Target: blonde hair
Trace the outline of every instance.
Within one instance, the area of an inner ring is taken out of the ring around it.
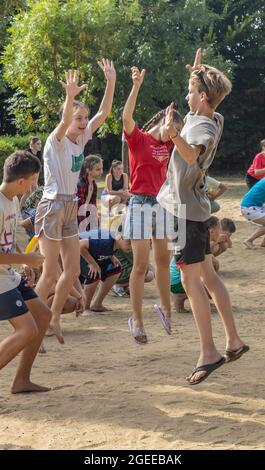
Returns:
[[[211,108],[215,109],[222,101],[231,91],[232,87],[231,81],[227,78],[225,74],[219,70],[211,66],[201,64],[191,74],[190,80],[192,84],[196,86],[199,92],[205,92],[208,98],[208,103]]]

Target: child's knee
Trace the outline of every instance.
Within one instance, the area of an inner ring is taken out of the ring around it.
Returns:
[[[35,322],[33,322],[29,324],[28,323],[26,327],[21,329],[19,333],[20,337],[25,343],[29,343],[35,340],[38,335],[39,331],[37,326]]]

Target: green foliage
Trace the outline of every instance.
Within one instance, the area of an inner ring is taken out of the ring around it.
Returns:
[[[10,111],[14,113],[16,125],[20,130],[50,129],[57,120],[57,112],[59,105],[64,99],[63,90],[58,80],[64,79],[64,72],[69,69],[79,69],[81,82],[86,82],[89,90],[82,94],[82,98],[91,106],[98,104],[98,97],[97,92],[102,94],[105,85],[103,75],[97,64],[97,60],[103,57],[118,58],[122,50],[128,46],[127,34],[129,26],[137,22],[138,14],[138,0],[118,3],[114,0],[69,1],[61,2],[57,0],[28,1],[28,11],[24,11],[17,15],[9,31],[10,35],[10,41],[5,50],[3,59],[4,65],[4,76],[10,86],[16,91],[10,102]]]
[[[98,132],[99,138],[106,138],[110,133],[119,134],[121,130],[121,119],[122,109],[131,87],[131,77],[130,66],[135,65],[146,70],[145,81],[140,93],[135,116],[140,125],[174,99],[182,114],[188,110],[185,101],[188,75],[185,70],[185,64],[193,61],[194,53],[198,45],[204,48],[203,62],[216,66],[227,72],[233,80],[233,92],[219,108],[225,117],[225,130],[220,149],[218,163],[229,168],[242,165],[242,161],[249,160],[257,149],[256,143],[264,136],[263,113],[265,101],[265,67],[264,63],[265,41],[265,4],[259,0],[182,0],[32,0],[26,1],[5,0],[3,4],[0,26],[0,40],[2,45],[7,42],[3,57],[5,83],[0,79],[0,92],[8,85],[12,90],[9,106],[17,128],[25,133],[43,130],[48,132],[57,124],[57,110],[64,97],[59,80],[64,78],[64,71],[70,68],[79,68],[81,81],[88,84],[88,89],[79,97],[90,105],[93,115],[100,103],[105,85],[103,75],[97,64],[98,59],[105,57],[113,58],[117,71],[117,83],[112,114]],[[108,142],[115,147],[111,135]],[[11,24],[7,36],[6,27]]]
[[[234,76],[232,93],[221,106],[220,111],[225,115],[225,126],[224,135],[221,142],[220,151],[223,156],[218,167],[235,168],[245,170],[253,159],[254,154],[259,151],[259,142],[264,136],[265,75],[264,53],[265,49],[265,32],[264,28],[265,14],[265,4],[259,0],[236,0],[210,0],[206,3],[210,9],[219,15],[216,20],[214,28],[215,34],[214,50],[223,57],[227,63],[233,63],[233,72]],[[214,166],[218,165],[217,159]]]
[[[2,180],[2,171],[5,159],[16,150],[24,150],[28,148],[29,146],[29,140],[31,136],[29,135],[19,136],[21,135],[18,135],[14,136],[10,136],[0,137],[0,176]],[[47,137],[47,134],[38,134],[38,137],[42,140],[43,146],[45,142]]]
[[[181,0],[177,2],[166,0],[131,0],[125,1],[105,0],[77,1],[42,0],[28,2],[28,8],[16,16],[9,31],[10,39],[3,56],[4,68],[4,77],[15,92],[9,102],[10,110],[14,115],[17,128],[21,130],[47,130],[54,126],[57,120],[57,110],[63,99],[63,90],[58,81],[64,77],[64,71],[70,68],[79,68],[81,81],[88,83],[88,90],[81,96],[92,108],[98,106],[105,85],[101,71],[97,65],[97,60],[102,57],[109,57],[114,60],[118,74],[117,87],[112,115],[101,129],[99,135],[104,136],[109,132],[119,133],[121,129],[121,110],[127,97],[131,86],[130,67],[134,65],[147,69],[145,83],[138,102],[139,121],[143,122],[175,98],[181,111],[184,112],[187,76],[184,66],[187,59],[192,61],[197,45],[207,46],[207,55],[211,55],[211,46],[204,37],[209,25],[213,25],[216,15],[208,9],[205,3],[194,0]],[[217,65],[223,64],[218,56]]]

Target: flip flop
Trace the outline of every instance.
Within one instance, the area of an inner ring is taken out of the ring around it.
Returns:
[[[128,325],[130,332],[132,335],[135,342],[140,345],[145,345],[149,342],[148,341],[144,328],[145,327],[138,327],[134,328],[133,325],[133,320],[131,316],[128,321]]]
[[[221,357],[217,362],[210,364],[206,364],[195,368],[190,377],[190,378],[194,376],[196,373],[201,371],[205,372],[205,375],[201,377],[201,378],[197,380],[192,382],[189,379],[188,382],[191,385],[195,385],[200,383],[206,379],[212,372],[224,364],[226,361],[225,357]]]
[[[234,351],[226,349],[225,354],[226,361],[227,363],[230,362],[234,361],[238,359],[245,353],[249,351],[249,346],[245,345],[243,345],[238,349]]]
[[[157,313],[164,328],[169,335],[170,335],[172,331],[171,328],[171,324],[170,320],[166,318],[163,312],[160,307],[156,304],[155,303],[154,308],[155,312]]]

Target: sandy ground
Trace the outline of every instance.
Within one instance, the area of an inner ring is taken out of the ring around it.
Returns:
[[[240,178],[222,179],[229,185],[229,189],[222,199],[222,210],[219,215],[233,218],[237,226],[233,249],[221,257],[221,275],[229,289],[232,298],[236,320],[242,337],[251,347],[251,351],[238,361],[224,366],[210,376],[208,380],[193,388],[185,384],[184,376],[192,370],[198,354],[198,337],[191,314],[173,314],[173,333],[170,338],[162,328],[158,319],[153,312],[152,306],[158,299],[154,283],[146,287],[144,305],[145,324],[150,343],[143,347],[134,344],[127,329],[127,321],[130,304],[127,299],[121,299],[109,296],[105,303],[113,308],[113,312],[104,315],[94,314],[76,319],[72,314],[62,318],[66,344],[62,346],[53,338],[46,339],[47,354],[38,354],[32,374],[33,381],[53,387],[51,392],[42,394],[11,395],[9,391],[17,362],[17,358],[0,372],[0,449],[265,449],[265,415],[264,336],[265,328],[264,305],[264,264],[265,248],[258,248],[253,252],[242,247],[242,241],[255,227],[244,221],[239,212],[239,201],[246,187]],[[223,352],[225,345],[223,331],[218,316],[213,314],[214,333],[218,348]],[[11,329],[4,321],[1,325],[0,338],[4,338]]]

